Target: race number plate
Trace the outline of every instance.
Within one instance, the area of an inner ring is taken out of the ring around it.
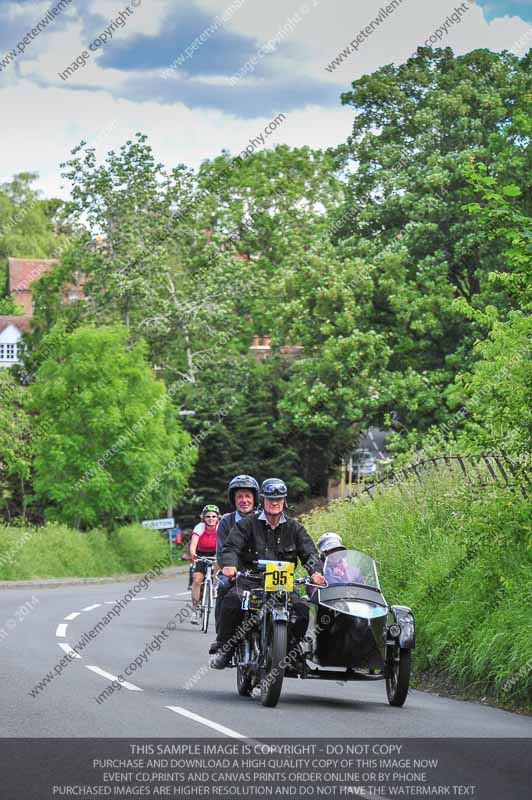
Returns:
[[[294,588],[294,564],[290,562],[267,562],[265,574],[265,591],[272,592],[281,589],[288,592],[293,592]]]

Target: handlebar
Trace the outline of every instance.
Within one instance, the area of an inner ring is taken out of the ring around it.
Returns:
[[[230,577],[222,574],[224,573],[220,570],[217,574],[218,577],[222,576],[226,579],[233,582],[240,577],[261,579],[263,577],[263,573],[255,573],[251,570],[241,571],[237,571],[236,574]],[[294,578],[294,585],[308,585],[308,586],[325,588],[329,585],[327,581],[323,584],[317,584],[312,581],[309,575],[301,578]]]

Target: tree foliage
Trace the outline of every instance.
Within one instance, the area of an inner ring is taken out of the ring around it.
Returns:
[[[31,474],[32,450],[30,419],[24,407],[24,389],[17,385],[9,370],[0,368],[0,511],[9,519],[20,514],[24,517]]]
[[[35,382],[30,388],[30,407],[35,415],[34,428],[42,433],[35,441],[35,488],[38,498],[47,504],[47,517],[87,528],[101,523],[111,527],[118,521],[140,518],[143,514],[165,510],[170,499],[177,501],[185,487],[196,453],[178,422],[164,385],[155,379],[145,359],[145,349],[141,342],[128,349],[125,329],[114,327],[96,328],[81,326],[69,335],[60,328],[52,330],[47,343],[53,352],[39,367]]]

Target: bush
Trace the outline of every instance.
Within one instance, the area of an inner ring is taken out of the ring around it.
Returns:
[[[139,573],[151,568],[158,561],[168,560],[168,545],[158,530],[145,529],[140,524],[132,524],[117,530],[111,537],[112,546],[120,558],[122,563],[125,567],[125,571]]]
[[[346,546],[367,552],[376,559],[384,593],[390,603],[401,603],[411,606],[415,614],[417,627],[416,670],[442,676],[454,686],[504,702],[530,707],[532,683],[532,619],[529,610],[532,599],[532,513],[529,500],[507,488],[496,487],[472,488],[455,476],[436,474],[425,477],[422,484],[410,481],[378,493],[374,500],[336,501],[325,510],[315,510],[304,520],[315,538],[328,529],[342,534]]]
[[[146,530],[139,525],[131,525],[117,530],[112,536],[101,530],[96,529],[85,533],[52,523],[39,528],[27,528],[0,527],[0,580],[16,580],[38,578],[81,577],[95,577],[134,572],[141,573],[150,568],[158,561],[164,561],[169,556],[165,541],[156,531]]]

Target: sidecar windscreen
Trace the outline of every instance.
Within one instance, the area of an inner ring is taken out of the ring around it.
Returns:
[[[380,589],[375,563],[369,555],[353,550],[339,549],[327,556],[324,563],[324,576],[329,585],[342,584],[356,584],[375,589]]]

